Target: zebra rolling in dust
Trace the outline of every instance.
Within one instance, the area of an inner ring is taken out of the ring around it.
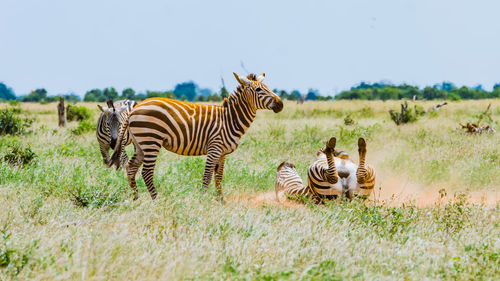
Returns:
[[[340,152],[335,150],[336,138],[332,137],[327,143],[325,148],[318,152],[316,161],[311,164],[308,171],[308,185],[305,187],[295,168],[295,165],[289,162],[282,162],[277,169],[277,177],[275,187],[276,198],[279,202],[282,194],[288,197],[298,197],[303,196],[311,199],[316,202],[321,202],[325,199],[334,199],[344,196],[351,200],[354,197],[359,197],[365,199],[371,194],[375,184],[375,171],[370,165],[366,164],[366,141],[362,138],[358,139],[359,166],[351,161],[345,152]]]
[[[126,166],[129,183],[134,195],[134,200],[138,198],[138,191],[136,185],[136,174],[140,166],[143,165],[142,175],[152,199],[158,197],[153,181],[154,170],[157,156],[162,146],[169,151],[182,155],[189,156],[207,155],[202,187],[205,191],[215,172],[215,184],[219,197],[223,200],[222,190],[220,185],[223,175],[225,157],[237,148],[239,139],[243,136],[254,120],[258,109],[264,109],[273,110],[276,114],[283,109],[283,101],[262,82],[265,76],[264,72],[257,78],[255,74],[251,74],[246,77],[233,73],[239,84],[235,92],[225,99],[221,106],[198,104],[163,98],[152,98],[139,103],[131,112],[128,121],[124,122],[117,142],[117,146],[107,166],[119,164],[118,158],[123,148],[124,133],[128,130],[135,147],[135,153]]]
[[[97,140],[99,144],[100,151],[105,165],[109,162],[109,150],[115,148],[120,129],[123,123],[128,117],[128,115],[137,102],[130,100],[125,100],[114,102],[111,99],[107,101],[107,107],[102,107],[101,105],[97,105],[101,112],[101,113],[98,119],[96,134]],[[120,163],[119,167],[124,167],[128,160],[128,157],[124,149],[120,157]],[[125,145],[129,145],[131,141],[126,135]]]

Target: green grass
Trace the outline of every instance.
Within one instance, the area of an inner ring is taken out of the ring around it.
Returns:
[[[396,126],[390,119],[387,109],[398,109],[398,102],[371,102],[349,101],[296,104],[286,103],[283,113],[261,112],[235,152],[227,157],[223,185],[227,203],[221,206],[212,183],[207,192],[200,191],[205,158],[178,156],[164,150],[159,155],[155,176],[159,199],[152,202],[141,178],[137,179],[141,198],[134,202],[124,172],[104,168],[94,131],[71,121],[65,129],[57,129],[56,105],[21,104],[23,111],[37,117],[30,134],[0,137],[0,158],[11,152],[13,145],[24,150],[29,147],[37,159],[20,166],[0,161],[0,203],[3,207],[0,216],[0,280],[179,280],[384,280],[388,279],[493,280],[500,275],[500,213],[498,182],[500,175],[499,135],[467,136],[457,131],[458,123],[482,111],[491,102],[494,121],[500,118],[499,101],[452,102],[436,114],[423,116],[412,124]],[[290,204],[280,205],[272,200],[277,165],[285,160],[295,163],[301,176],[305,179],[307,167],[330,136],[338,137],[338,148],[348,151],[353,159],[357,160],[357,138],[363,136],[368,142],[367,160],[377,171],[376,194],[367,202],[331,202],[324,206]],[[98,115],[96,104],[83,104],[94,111],[90,122],[95,123]],[[344,119],[349,114],[356,125],[344,126]],[[447,196],[439,200],[440,189],[445,189]],[[426,109],[434,104],[419,102]]]

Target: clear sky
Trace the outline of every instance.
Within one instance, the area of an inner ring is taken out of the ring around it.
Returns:
[[[386,80],[396,83],[405,82],[421,86],[430,85],[446,80],[459,85],[474,86],[481,83],[487,90],[500,80],[500,1],[468,0],[411,0],[287,1],[242,1],[90,0],[80,1],[60,0],[0,0],[0,80],[13,88],[17,95],[27,94],[31,89],[43,87],[51,94],[75,92],[80,95],[93,88],[115,87],[118,91],[130,86],[138,91],[172,89],[177,83],[193,80],[200,86],[218,90],[222,75],[229,90],[233,90],[236,84],[231,72],[246,74],[240,63],[250,72],[266,72],[266,81],[271,88],[306,90],[310,88],[319,89],[322,94],[330,95],[348,88],[362,81],[374,82]]]

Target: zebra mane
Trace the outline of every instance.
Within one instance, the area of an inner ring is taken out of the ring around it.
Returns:
[[[234,98],[238,96],[242,93],[243,93],[243,89],[244,89],[242,85],[238,85],[235,91],[229,95],[228,99],[224,98],[226,99],[223,100],[222,107],[227,106],[228,103],[234,100]],[[257,81],[257,77],[256,74],[252,73],[251,73],[247,75],[247,79],[248,79],[251,81]]]

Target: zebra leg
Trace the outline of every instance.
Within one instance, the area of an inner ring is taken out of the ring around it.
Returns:
[[[359,164],[356,172],[357,182],[360,184],[364,184],[366,180],[366,177],[367,173],[365,160],[366,156],[367,149],[366,148],[366,143],[364,139],[359,137],[358,144],[359,160]]]
[[[138,199],[138,191],[136,183],[136,175],[139,168],[142,164],[144,159],[144,154],[140,148],[139,146],[136,146],[135,152],[131,159],[127,162],[126,168],[129,184],[133,192],[134,197],[134,201]]]
[[[215,186],[219,195],[221,201],[224,202],[222,190],[221,186],[221,182],[223,177],[223,173],[225,160],[225,155],[224,155],[220,157],[218,162],[215,167],[214,172],[215,170]]]
[[[212,146],[207,149],[207,157],[203,179],[202,190],[206,191],[211,181],[214,170],[217,163],[218,163],[222,153],[219,147],[215,145]]]
[[[110,146],[106,144],[101,143],[99,142],[100,151],[103,159],[104,164],[107,165],[109,161],[109,152]]]
[[[120,164],[121,168],[124,168],[126,165],[129,159],[128,160],[128,156],[126,152],[125,147],[122,150],[122,152],[120,158]]]
[[[338,174],[335,165],[334,156],[334,152],[336,144],[336,139],[337,138],[333,137],[327,142],[325,150],[324,151],[326,155],[328,165],[328,169],[326,170],[325,177],[327,181],[331,184],[336,184],[338,181]]]
[[[161,146],[158,145],[157,147],[153,146],[146,149],[144,149],[144,162],[142,170],[142,176],[145,183],[152,199],[156,199],[157,195],[156,189],[154,185],[154,170],[157,157]]]

